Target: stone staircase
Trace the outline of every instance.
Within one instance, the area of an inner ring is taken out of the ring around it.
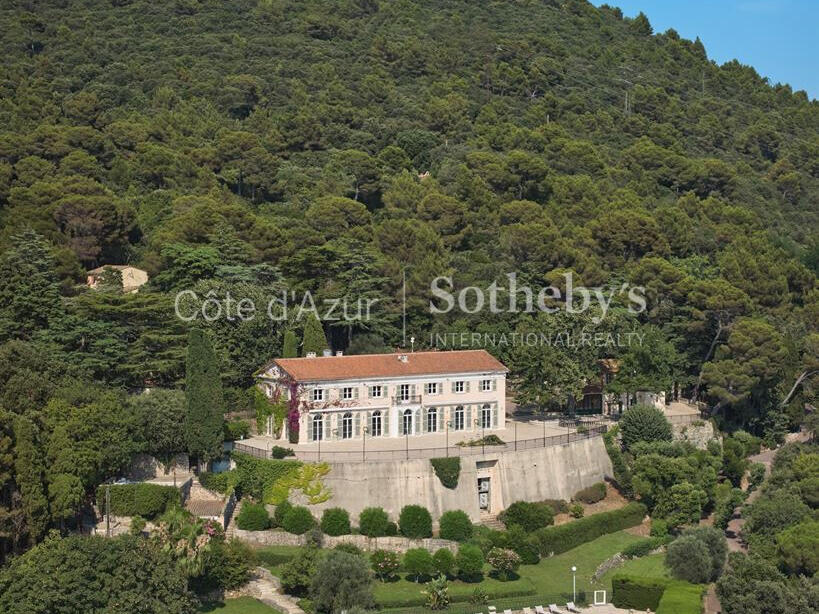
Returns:
[[[204,518],[219,518],[222,514],[226,501],[224,497],[203,487],[197,478],[194,478],[192,482],[188,496],[185,502],[185,508],[196,516]]]
[[[506,529],[505,525],[498,519],[497,515],[482,515],[478,523],[478,524],[482,525],[494,530],[498,530],[502,531]]]

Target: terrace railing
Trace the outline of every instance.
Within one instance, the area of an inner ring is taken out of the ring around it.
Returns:
[[[402,438],[405,445],[402,449],[398,447],[389,450],[367,449],[368,439],[351,440],[361,444],[361,449],[340,451],[328,450],[303,450],[295,449],[295,457],[300,460],[317,462],[321,461],[331,463],[368,462],[424,459],[444,457],[466,457],[526,450],[567,444],[603,435],[607,429],[607,424],[596,423],[581,426],[578,430],[568,431],[563,434],[509,441],[499,445],[469,445],[442,447],[412,447],[413,436],[393,439],[398,443]],[[270,458],[269,450],[237,441],[233,449],[237,452],[243,453],[259,458]]]

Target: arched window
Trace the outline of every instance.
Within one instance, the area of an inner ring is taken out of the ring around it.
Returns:
[[[342,427],[341,429],[342,439],[347,439],[352,438],[353,434],[353,415],[349,412],[343,415],[342,420]]]
[[[314,441],[323,440],[323,425],[324,423],[323,418],[323,414],[318,413],[312,416],[312,440]]]
[[[484,404],[481,410],[480,421],[480,425],[482,429],[486,429],[491,428],[492,422],[492,412],[491,408],[489,404]]]
[[[438,413],[436,408],[432,407],[427,410],[427,432],[437,432],[438,417]]]
[[[464,406],[459,406],[455,408],[454,423],[454,430],[464,430],[465,424]]]
[[[377,410],[372,413],[371,418],[370,432],[371,436],[377,437],[382,435],[382,415],[380,410]]]
[[[413,434],[413,413],[411,409],[407,409],[403,412],[402,421],[402,435],[409,435]]]

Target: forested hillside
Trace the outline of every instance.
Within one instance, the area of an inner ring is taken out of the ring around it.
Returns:
[[[812,398],[810,375],[788,396],[795,380],[817,368],[819,304],[816,277],[819,266],[819,107],[802,92],[769,84],[752,69],[734,62],[717,67],[699,41],[682,40],[675,32],[653,33],[647,18],[625,19],[618,10],[577,1],[179,0],[21,0],[4,2],[0,17],[0,343],[0,407],[13,414],[34,416],[46,403],[123,405],[118,390],[182,385],[188,325],[173,316],[174,294],[180,290],[263,298],[283,290],[313,293],[316,298],[378,298],[371,321],[325,323],[334,350],[375,351],[401,343],[401,274],[408,282],[408,329],[422,348],[433,331],[523,332],[557,330],[640,331],[648,341],[641,347],[489,347],[510,366],[522,400],[560,406],[596,372],[596,359],[616,356],[624,362],[619,386],[697,392],[723,419],[775,438],[801,420],[804,402]],[[635,318],[618,299],[600,324],[588,314],[464,314],[433,317],[428,308],[430,279],[451,274],[457,287],[505,283],[510,272],[534,288],[560,282],[568,269],[585,286],[645,285],[649,309]],[[304,325],[259,319],[208,323],[220,358],[229,407],[242,406],[254,370],[281,351],[284,328]],[[85,290],[85,271],[99,265],[127,263],[146,269],[152,281],[137,294]],[[101,386],[105,397],[59,392],[77,382]]]

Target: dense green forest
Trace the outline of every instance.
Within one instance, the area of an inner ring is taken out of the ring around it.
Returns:
[[[324,323],[332,348],[349,352],[381,351],[402,343],[402,277],[407,279],[407,329],[421,349],[435,332],[638,331],[646,341],[641,347],[489,346],[510,367],[520,400],[560,408],[596,371],[598,358],[620,358],[622,390],[676,390],[708,402],[720,420],[775,440],[802,421],[804,404],[813,400],[819,356],[819,206],[819,107],[802,92],[771,84],[746,65],[710,62],[701,42],[681,39],[674,30],[655,34],[645,16],[627,20],[617,9],[577,1],[179,0],[9,0],[0,9],[0,332],[0,478],[5,534],[42,536],[29,525],[61,500],[59,490],[48,499],[54,460],[64,456],[64,441],[87,443],[87,457],[63,460],[62,476],[80,470],[72,492],[90,493],[142,445],[124,392],[148,386],[182,387],[189,325],[174,316],[174,296],[182,290],[260,300],[286,292],[311,292],[316,300],[365,297],[378,301],[369,321]],[[649,308],[634,316],[617,296],[601,322],[594,313],[432,314],[428,306],[431,279],[451,275],[456,287],[506,285],[508,272],[532,287],[562,284],[568,270],[585,286],[645,285]],[[246,390],[257,367],[281,352],[287,328],[301,332],[305,322],[258,319],[196,323],[209,329],[221,368],[228,410],[252,406]],[[124,262],[146,269],[151,281],[136,294],[121,294],[114,282],[92,292],[85,287],[87,269]],[[127,442],[115,454],[105,449],[113,438]]]

